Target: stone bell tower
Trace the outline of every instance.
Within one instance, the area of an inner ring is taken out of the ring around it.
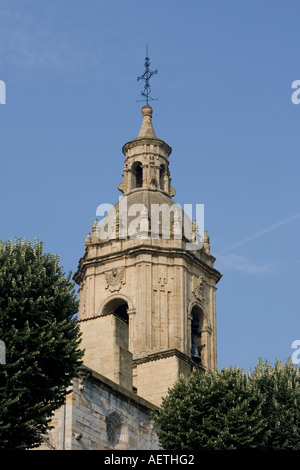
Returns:
[[[157,405],[161,404],[161,399],[182,373],[186,375],[194,368],[209,369],[217,367],[216,322],[216,285],[222,276],[214,267],[215,258],[210,254],[210,242],[206,232],[200,244],[195,221],[191,221],[173,199],[176,191],[172,188],[169,167],[171,149],[164,141],[157,138],[152,125],[152,108],[148,104],[142,108],[142,124],[138,137],[123,145],[124,160],[123,179],[119,186],[122,196],[101,221],[95,219],[91,232],[86,238],[84,255],[80,260],[77,272],[74,277],[79,287],[80,308],[79,319],[82,332],[82,347],[85,351],[84,364],[127,390],[135,390],[138,395]],[[190,242],[195,247],[189,250]]]

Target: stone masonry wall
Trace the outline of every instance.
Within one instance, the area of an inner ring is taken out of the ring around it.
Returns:
[[[53,418],[54,428],[46,438],[47,442],[40,448],[45,449],[50,448],[60,450],[64,447],[65,450],[108,450],[112,449],[127,450],[159,450],[159,445],[152,414],[157,411],[156,407],[134,393],[126,390],[104,377],[84,367],[86,378],[74,380],[72,391],[67,397],[65,409],[61,408],[56,412]]]

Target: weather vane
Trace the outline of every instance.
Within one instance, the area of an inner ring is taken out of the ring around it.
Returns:
[[[157,100],[157,99],[150,97],[151,90],[149,80],[150,82],[150,78],[158,72],[157,70],[153,71],[150,70],[150,60],[148,56],[148,46],[147,44],[146,51],[145,66],[145,70],[144,74],[138,77],[137,76],[137,81],[142,80],[146,81],[145,82],[144,90],[142,92],[141,90],[141,95],[146,99],[140,100],[137,101],[146,101],[147,106],[148,105],[148,101],[151,100]]]

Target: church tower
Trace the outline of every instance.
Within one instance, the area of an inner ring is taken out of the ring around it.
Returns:
[[[198,233],[195,220],[191,220],[174,201],[175,191],[171,184],[169,161],[172,149],[162,140],[156,137],[152,123],[152,107],[147,104],[142,109],[142,124],[137,137],[123,146],[124,160],[123,179],[119,186],[122,196],[101,220],[96,218],[85,242],[85,251],[74,278],[79,287],[80,310],[79,319],[82,332],[82,347],[85,351],[84,362],[86,366],[122,387],[159,406],[163,397],[181,374],[188,375],[193,368],[210,369],[217,367],[216,320],[216,285],[222,276],[214,267],[215,258],[210,254],[210,241],[206,231],[201,239]]]

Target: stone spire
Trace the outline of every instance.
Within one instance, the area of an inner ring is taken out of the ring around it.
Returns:
[[[142,112],[143,120],[142,125],[140,131],[138,135],[138,138],[155,138],[156,140],[156,136],[152,125],[152,115],[153,111],[151,105],[147,105],[142,108]]]

